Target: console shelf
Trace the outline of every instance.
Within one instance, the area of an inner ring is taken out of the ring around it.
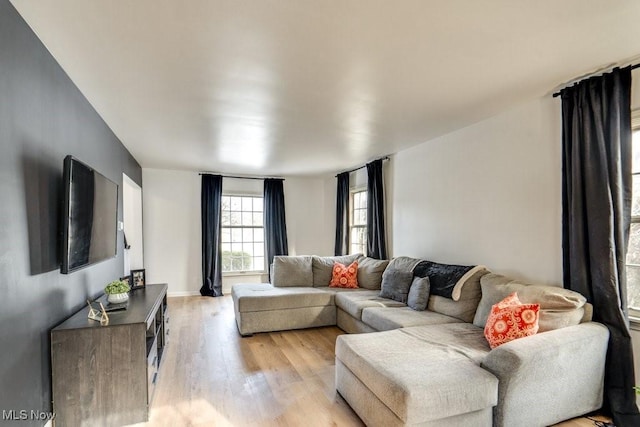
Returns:
[[[155,388],[159,366],[168,335],[167,284],[157,284],[130,293],[128,310],[109,312],[109,325],[102,326],[97,322],[87,318],[88,308],[84,308],[51,331],[53,410],[56,414],[56,426],[91,426],[95,425],[114,426],[138,423],[148,420],[148,410]],[[98,299],[106,305],[106,295]]]

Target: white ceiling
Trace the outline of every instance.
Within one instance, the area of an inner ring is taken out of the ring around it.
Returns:
[[[325,173],[348,169],[471,124],[531,98],[547,94],[559,84],[600,67],[640,55],[640,0],[484,0],[188,0],[11,0],[14,5],[94,107],[143,167],[258,175],[292,175]]]

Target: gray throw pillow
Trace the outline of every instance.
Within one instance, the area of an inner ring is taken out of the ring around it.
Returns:
[[[430,289],[430,282],[428,277],[415,277],[412,282],[409,291],[408,295],[407,304],[411,309],[418,311],[422,311],[426,310],[429,299]]]
[[[387,268],[384,272],[382,276],[381,291],[379,295],[380,297],[395,300],[406,304],[407,302],[409,290],[413,279],[413,272]]]

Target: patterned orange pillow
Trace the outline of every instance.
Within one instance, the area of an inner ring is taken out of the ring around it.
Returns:
[[[515,292],[493,306],[486,323],[484,334],[492,349],[500,345],[518,338],[529,336],[536,334],[539,327],[538,323],[540,306],[537,304],[522,304],[518,298],[517,293]]]
[[[355,261],[348,266],[346,266],[338,262],[334,262],[332,273],[332,278],[329,287],[348,288],[358,288],[357,276],[358,268],[358,263],[359,262]]]

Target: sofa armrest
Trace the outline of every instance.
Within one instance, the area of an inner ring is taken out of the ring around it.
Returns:
[[[599,409],[602,404],[604,371],[609,333],[605,326],[594,322],[586,322],[578,325],[542,333],[509,342],[492,350],[483,361],[482,367],[495,375],[499,380],[498,404],[494,409],[494,426],[545,426]]]

